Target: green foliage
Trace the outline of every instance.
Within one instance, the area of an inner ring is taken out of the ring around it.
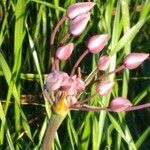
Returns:
[[[50,107],[48,101],[42,96],[44,78],[50,71],[50,67],[51,51],[53,50],[50,46],[49,39],[53,29],[58,21],[65,13],[68,6],[76,2],[75,0],[61,1],[55,0],[51,1],[37,0],[1,0],[0,3],[0,149],[40,149],[48,121],[51,115]],[[109,71],[114,70],[117,65],[121,63],[126,54],[133,52],[150,52],[150,32],[149,28],[150,24],[150,0],[132,1],[128,0],[110,0],[102,1],[95,1],[97,4],[92,11],[92,15],[91,20],[86,30],[81,36],[69,39],[75,43],[76,48],[73,54],[73,59],[68,63],[62,63],[61,65],[64,70],[70,73],[71,67],[78,56],[86,49],[85,44],[89,37],[95,34],[108,33],[110,38],[106,50],[99,55],[95,55],[92,57],[88,56],[86,60],[81,65],[84,74],[88,76],[89,72],[95,68],[98,59],[102,54],[106,53],[112,56],[112,62]],[[148,140],[150,133],[149,120],[150,114],[148,108],[137,112],[119,113],[119,114],[103,112],[98,113],[92,112],[72,111],[66,118],[61,125],[56,137],[53,149],[90,149],[96,150],[103,149],[130,149],[139,149],[146,150],[150,149],[150,144]],[[118,96],[129,97],[134,105],[141,103],[145,103],[149,101],[150,89],[150,73],[149,62],[146,63],[134,71],[129,72],[127,70],[122,73],[116,75],[116,80],[115,87],[111,94],[106,97],[96,97],[92,99],[90,103],[98,105],[107,106],[113,97]],[[67,31],[67,26],[70,22],[65,22],[56,36],[55,47],[57,47],[57,43],[61,40]],[[87,92],[91,96],[95,88],[95,86],[91,86]]]

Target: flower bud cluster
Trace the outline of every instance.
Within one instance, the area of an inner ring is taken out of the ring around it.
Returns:
[[[66,108],[70,109],[72,105],[78,104],[77,97],[81,92],[85,91],[87,85],[86,80],[82,80],[80,74],[81,72],[76,75],[75,71],[79,64],[87,54],[97,54],[101,52],[107,44],[109,40],[108,34],[98,34],[100,35],[95,35],[90,38],[89,39],[86,45],[87,49],[78,59],[73,67],[70,75],[67,73],[58,69],[59,68],[52,67],[53,69],[49,74],[45,80],[45,87],[47,91],[52,96],[50,97],[55,97],[53,101],[56,110],[61,108],[61,111],[55,110],[61,114],[61,112],[65,112]],[[119,72],[123,70],[124,68],[133,69],[137,68],[140,65],[150,56],[146,53],[129,53],[125,58],[122,65],[118,67],[113,71],[107,73],[107,71],[111,62],[111,56],[107,55],[100,57],[97,64],[96,73],[100,71],[104,73],[104,76],[100,77],[97,81],[98,81],[97,86],[95,90],[100,96],[105,96],[109,94],[115,85],[115,81],[109,81],[106,77],[111,74]],[[70,33],[75,36],[82,34],[85,29],[90,18],[91,13],[90,10],[94,7],[95,3],[91,2],[81,2],[71,5],[67,10],[67,15],[71,21],[69,28]],[[61,44],[62,46],[58,47],[56,51],[55,56],[54,63],[51,65],[55,65],[55,60],[65,61],[70,58],[72,53],[75,48],[74,43],[69,43],[65,45]],[[118,112],[125,111],[132,106],[131,102],[127,99],[122,97],[119,97],[112,100],[109,106],[110,111]],[[94,79],[95,75],[95,71],[89,75],[89,78]]]
[[[75,75],[72,77],[70,77],[66,72],[60,71],[55,71],[57,70],[53,71],[47,76],[47,77],[45,81],[45,87],[49,93],[50,93],[54,92],[55,94],[56,96],[57,94],[57,99],[60,99],[62,92],[68,93],[66,94],[71,97],[70,98],[70,99],[74,99],[75,102],[75,97],[79,91],[80,92],[83,91],[85,89],[85,85],[83,81]],[[70,101],[69,98],[68,100]]]
[[[70,19],[71,19],[71,23],[69,28],[70,32],[72,35],[77,36],[81,34],[85,29],[89,20],[90,20],[90,13],[89,11],[94,7],[95,3],[91,2],[80,2],[75,4],[74,4],[70,6],[67,10],[67,14]]]

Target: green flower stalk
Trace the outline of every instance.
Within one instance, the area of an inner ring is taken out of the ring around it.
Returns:
[[[65,116],[58,115],[56,114],[52,114],[51,118],[46,130],[45,135],[42,146],[42,150],[47,150],[51,149],[55,136],[55,135],[57,131],[57,130],[62,122],[64,120]]]

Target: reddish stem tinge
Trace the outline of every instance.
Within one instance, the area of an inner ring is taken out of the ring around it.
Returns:
[[[105,74],[93,82],[97,82],[106,77],[107,77],[112,74],[122,71],[122,70],[126,68],[124,67],[126,66],[122,65],[118,67],[113,71],[106,74]]]
[[[60,45],[63,45],[66,40],[70,37],[70,33],[66,33],[66,34],[60,42]]]
[[[62,24],[67,18],[68,18],[65,14],[58,23],[54,29],[51,35],[50,40],[50,45],[54,45],[54,40],[56,33]]]
[[[84,104],[89,101],[98,94],[96,93],[94,93],[94,94],[87,98],[83,100],[77,102],[75,105],[79,105]]]
[[[91,106],[84,104],[82,105],[75,105],[71,107],[72,110],[76,110],[87,111],[93,111],[97,112],[104,111],[111,111],[111,109],[107,107],[103,107]]]
[[[73,76],[75,72],[76,69],[82,60],[89,52],[88,50],[84,51],[83,53],[76,62],[75,65],[74,65],[72,70],[70,76]]]
[[[69,108],[73,110],[89,111],[96,111],[94,112],[107,111],[108,112],[109,111],[114,112],[114,111],[110,109],[112,108],[106,107],[102,107],[92,106],[84,104],[81,105],[81,104],[77,105],[73,105]],[[146,104],[136,106],[130,107],[123,111],[125,111],[125,112],[129,111],[133,111],[142,109],[150,107],[150,103],[146,103]]]
[[[59,59],[55,58],[55,62],[56,70],[59,70]]]
[[[137,106],[133,106],[126,109],[125,111],[131,111],[138,110],[150,107],[150,103],[146,103],[146,104],[139,105]]]

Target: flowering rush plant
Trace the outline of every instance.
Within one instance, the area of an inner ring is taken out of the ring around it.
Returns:
[[[109,35],[106,33],[95,35],[89,38],[86,44],[86,49],[81,55],[72,67],[72,69],[70,72],[66,72],[60,69],[60,61],[66,61],[70,58],[72,53],[75,49],[75,44],[71,42],[72,43],[66,43],[71,35],[73,36],[77,36],[81,35],[84,31],[91,17],[91,10],[96,4],[92,2],[82,2],[71,5],[67,10],[67,15],[63,16],[56,26],[54,30],[51,35],[50,42],[51,47],[54,52],[55,53],[51,53],[51,71],[46,78],[45,81],[43,94],[49,102],[51,106],[52,110],[52,115],[44,137],[42,148],[43,150],[51,148],[56,132],[61,122],[65,117],[70,110],[96,111],[98,112],[103,111],[115,112],[130,111],[137,110],[145,108],[150,107],[150,103],[142,104],[144,105],[132,106],[131,101],[124,97],[117,97],[113,99],[107,107],[103,107],[93,106],[89,105],[89,101],[96,95],[102,96],[106,96],[110,94],[112,89],[116,84],[110,76],[126,69],[134,69],[141,65],[149,57],[149,53],[131,53],[125,56],[124,60],[120,66],[117,66],[115,70],[108,72],[111,61],[112,56],[104,55],[100,57],[97,63],[97,67],[86,77],[82,76],[81,69],[79,66],[80,62],[84,59],[85,56],[90,55],[98,54],[104,49],[107,44],[109,40]],[[59,29],[62,24],[68,18],[70,22],[68,30],[70,30],[59,43],[57,49],[54,49],[54,41],[56,33]],[[89,97],[84,99],[80,98],[82,94],[86,91],[87,87],[92,84],[96,85],[95,93]],[[104,74],[98,77],[99,72]]]

